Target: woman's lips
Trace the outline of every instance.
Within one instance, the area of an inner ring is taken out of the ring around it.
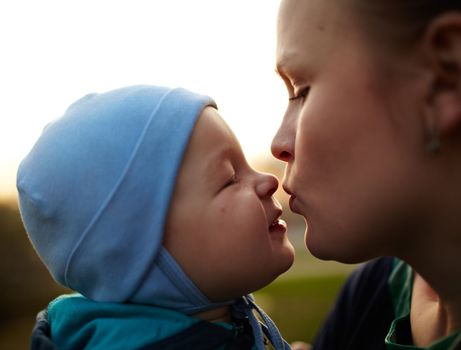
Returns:
[[[296,197],[293,193],[292,189],[287,185],[289,184],[284,183],[283,186],[284,191],[289,195],[290,195],[289,204],[289,206],[292,212],[299,214],[301,214],[297,203]]]
[[[292,212],[299,214],[301,214],[301,213],[297,205],[297,201],[296,196],[292,195],[291,196],[289,200],[289,205]]]

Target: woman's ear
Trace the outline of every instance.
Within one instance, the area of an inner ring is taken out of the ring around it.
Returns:
[[[424,51],[426,54],[433,79],[427,93],[427,102],[425,107],[427,128],[432,132],[434,128],[439,136],[451,134],[461,129],[461,12],[450,12],[439,16],[429,23],[423,36]]]

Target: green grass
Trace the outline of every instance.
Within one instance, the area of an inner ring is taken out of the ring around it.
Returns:
[[[285,279],[280,279],[254,294],[257,302],[270,316],[274,320],[285,339],[289,342],[300,340],[311,343],[333,304],[337,294],[347,276],[345,273],[338,275],[312,276],[307,276]]]

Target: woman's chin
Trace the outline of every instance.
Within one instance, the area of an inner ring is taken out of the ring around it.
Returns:
[[[344,247],[339,247],[340,243],[330,242],[327,245],[325,241],[324,244],[317,244],[313,239],[307,239],[306,244],[307,250],[316,258],[325,261],[334,261],[345,264],[355,264],[364,262],[370,259],[362,255],[358,256],[354,254],[349,250],[345,249],[340,249]]]
[[[323,240],[312,232],[313,230],[309,230],[306,225],[305,238],[305,245],[310,254],[316,258],[321,260],[328,261],[334,260],[340,262],[345,262],[341,256],[342,255],[338,248],[338,243],[333,241],[329,242]]]

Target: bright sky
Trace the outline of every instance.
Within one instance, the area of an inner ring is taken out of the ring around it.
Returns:
[[[17,165],[30,149],[46,123],[60,116],[69,104],[89,92],[100,92],[127,85],[138,84],[154,84],[170,86],[181,86],[212,96],[217,102],[221,113],[233,129],[250,159],[261,154],[269,155],[271,139],[281,120],[286,102],[286,95],[282,82],[275,74],[275,27],[279,0],[76,0],[16,0],[0,2],[0,171],[0,197],[13,193]]]

